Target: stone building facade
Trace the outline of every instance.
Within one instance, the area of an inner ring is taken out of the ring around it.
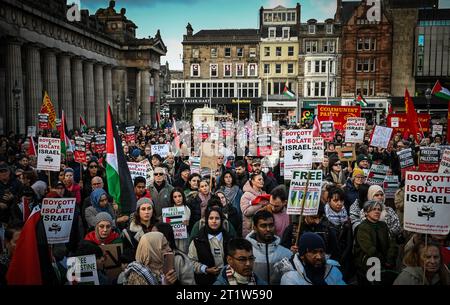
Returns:
[[[168,102],[172,113],[176,113],[180,118],[182,113],[190,116],[194,108],[200,107],[211,104],[221,115],[232,114],[237,118],[239,109],[240,118],[247,117],[260,106],[261,83],[258,77],[258,64],[259,52],[258,48],[259,38],[258,29],[208,30],[201,30],[194,34],[193,27],[189,23],[186,28],[186,34],[183,38],[183,80],[171,80],[172,97]]]
[[[369,7],[365,0],[354,2],[342,2],[342,45],[342,98],[341,103],[344,105],[351,105],[354,101],[357,95],[360,94],[367,100],[368,106],[363,108],[363,112],[376,112],[378,121],[380,115],[383,111],[387,111],[388,103],[390,102],[391,80],[392,50],[392,23],[385,13],[383,6],[380,13],[380,19],[376,21],[370,21],[367,16]]]
[[[65,0],[45,0],[41,1],[25,0],[0,0],[0,108],[0,125],[4,132],[16,130],[17,114],[19,123],[18,132],[24,133],[27,125],[36,125],[38,112],[42,103],[43,92],[47,91],[56,109],[58,118],[63,108],[67,119],[68,129],[79,127],[79,114],[83,115],[90,126],[104,126],[107,103],[110,102],[119,121],[124,122],[126,117],[131,122],[152,124],[156,121],[159,99],[159,81],[160,59],[167,51],[159,32],[153,38],[137,39],[135,32],[137,26],[125,16],[126,10],[122,8],[118,13],[115,8],[115,1],[111,1],[106,9],[99,9],[93,16],[86,10],[81,10],[81,20],[71,22],[67,17],[68,7]],[[13,88],[19,89],[21,94],[13,95]]]

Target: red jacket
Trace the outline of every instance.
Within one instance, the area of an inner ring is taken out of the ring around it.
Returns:
[[[85,240],[93,242],[97,244],[97,245],[106,244],[111,244],[120,242],[119,237],[120,239],[120,235],[116,232],[115,231],[111,231],[110,235],[104,240],[102,241],[98,240],[95,231],[92,231],[86,235],[84,239]]]
[[[70,189],[66,187],[67,190],[71,192],[76,199],[76,204],[79,206],[81,203],[81,188],[78,184],[74,183],[71,187]]]
[[[149,190],[146,189],[144,194],[141,196],[136,195],[136,200],[138,200],[142,198],[147,198],[151,199],[151,195],[149,191]]]

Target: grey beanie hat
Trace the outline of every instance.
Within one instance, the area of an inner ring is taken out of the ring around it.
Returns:
[[[146,197],[143,197],[139,199],[136,204],[136,211],[139,211],[141,205],[144,204],[150,204],[152,207],[153,209],[153,203],[151,199]]]
[[[104,221],[106,221],[111,223],[112,226],[114,226],[114,222],[111,215],[109,213],[105,212],[99,212],[96,216],[96,226],[99,222]]]
[[[369,200],[364,203],[363,208],[364,212],[367,213],[371,211],[376,205],[379,205],[381,208],[382,211],[384,207],[382,203],[374,200]]]

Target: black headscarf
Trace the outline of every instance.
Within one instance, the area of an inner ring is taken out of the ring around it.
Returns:
[[[205,212],[205,229],[207,234],[210,234],[215,236],[222,232],[223,232],[223,223],[225,219],[225,218],[220,208],[216,207],[210,207],[212,208],[208,208]],[[217,212],[219,215],[221,220],[220,225],[217,229],[213,230],[213,229],[209,227],[208,220],[209,216],[211,213],[212,212]]]

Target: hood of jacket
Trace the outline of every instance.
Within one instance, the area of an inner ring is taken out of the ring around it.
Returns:
[[[258,242],[256,239],[256,233],[252,230],[246,237],[246,239],[250,241],[252,243],[253,249],[259,252],[260,254],[265,253],[266,244],[264,243]],[[274,235],[275,239],[269,244],[268,249],[269,253],[275,252],[277,248],[280,244],[281,240],[278,236]]]
[[[254,196],[258,196],[264,193],[263,191],[259,192],[253,189],[254,188],[250,185],[250,181],[247,181],[243,187],[243,192],[249,192],[253,194]]]

